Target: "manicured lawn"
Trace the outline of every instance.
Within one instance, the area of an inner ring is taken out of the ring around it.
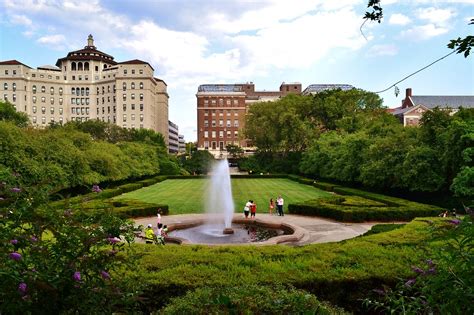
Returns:
[[[280,193],[285,201],[285,212],[289,203],[302,202],[306,200],[319,198],[331,195],[322,190],[287,179],[232,179],[232,189],[235,208],[235,212],[241,212],[246,202],[250,199],[254,200],[257,205],[257,214],[260,212],[268,212],[269,199],[273,197],[274,201]],[[170,214],[197,213],[201,213],[205,211],[204,201],[207,195],[206,190],[208,181],[205,179],[172,179],[116,197],[115,199],[137,199],[146,202],[169,204]]]

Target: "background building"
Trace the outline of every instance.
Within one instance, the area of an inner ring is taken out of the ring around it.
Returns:
[[[185,153],[186,151],[186,143],[184,137],[184,135],[180,135],[178,136],[179,140],[179,146],[178,153]]]
[[[169,153],[177,154],[179,151],[179,129],[178,125],[170,121],[168,121],[168,125],[169,137],[168,141],[169,143],[168,150],[169,148]]]
[[[441,109],[449,110],[453,114],[457,112],[461,107],[466,108],[474,108],[474,96],[463,96],[429,95],[412,95],[412,88],[407,88],[405,99],[402,100],[402,106],[397,108],[391,109],[390,112],[398,118],[406,126],[417,126],[424,113],[438,107]]]
[[[26,112],[34,126],[47,126],[50,122],[85,121],[89,119],[97,119],[115,124],[125,128],[147,128],[161,133],[168,142],[168,96],[166,83],[162,80],[154,77],[154,69],[149,63],[137,59],[121,62],[116,62],[113,57],[98,50],[94,45],[93,36],[89,35],[86,46],[82,49],[68,53],[66,57],[58,59],[55,66],[42,66],[34,69],[16,60],[0,62],[0,88],[3,92],[0,96],[12,103],[17,111]]]
[[[323,91],[330,90],[340,89],[344,91],[353,89],[355,88],[351,85],[347,84],[311,84],[301,93],[304,95],[309,95],[313,94],[313,95]]]
[[[246,151],[252,151],[252,149],[248,144],[241,132],[245,126],[245,116],[248,108],[252,103],[264,101],[273,101],[290,94],[301,94],[301,83],[281,83],[279,91],[256,91],[253,82],[239,84],[211,84],[199,85],[197,95],[197,115],[198,149],[202,149],[209,150],[214,156],[219,157],[225,155],[225,147],[229,144],[233,144],[242,147]]]

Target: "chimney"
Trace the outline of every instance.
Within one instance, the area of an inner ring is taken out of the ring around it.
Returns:
[[[406,97],[411,97],[412,95],[412,89],[411,88],[407,88],[406,91]]]

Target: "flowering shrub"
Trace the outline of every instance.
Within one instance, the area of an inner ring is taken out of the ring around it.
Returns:
[[[434,259],[427,259],[422,266],[412,266],[414,274],[412,278],[400,282],[394,290],[386,288],[373,290],[382,298],[378,299],[365,299],[364,304],[369,307],[389,313],[418,314],[474,314],[474,308],[474,261],[474,235],[473,216],[467,215],[462,220],[458,219],[445,220],[433,225],[433,233],[439,240],[440,247],[434,250],[435,255]]]
[[[47,207],[47,191],[37,188],[9,187],[8,183],[1,183],[0,194],[6,203],[0,210],[0,272],[2,281],[0,281],[0,313],[59,313],[70,312],[74,313],[107,312],[117,309],[123,310],[127,308],[134,293],[123,295],[122,290],[126,284],[118,277],[112,276],[115,269],[121,264],[128,263],[116,255],[122,251],[129,251],[127,244],[133,242],[136,231],[132,222],[121,219],[106,211],[96,215],[68,209],[52,209]]]

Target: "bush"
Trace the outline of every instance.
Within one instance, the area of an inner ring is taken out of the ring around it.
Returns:
[[[217,288],[200,288],[187,294],[183,297],[173,299],[171,303],[161,310],[161,314],[322,314],[344,314],[343,310],[333,308],[318,301],[315,296],[305,291],[293,289],[287,289],[280,286],[274,287],[255,285],[242,285],[244,286]]]
[[[129,192],[132,191],[142,188],[143,186],[142,184],[138,182],[139,183],[133,183],[122,185],[118,187],[121,191],[123,193]]]
[[[367,236],[375,234],[387,232],[401,228],[405,225],[403,224],[377,224],[373,226],[372,227],[370,230],[363,234],[363,236]]]

